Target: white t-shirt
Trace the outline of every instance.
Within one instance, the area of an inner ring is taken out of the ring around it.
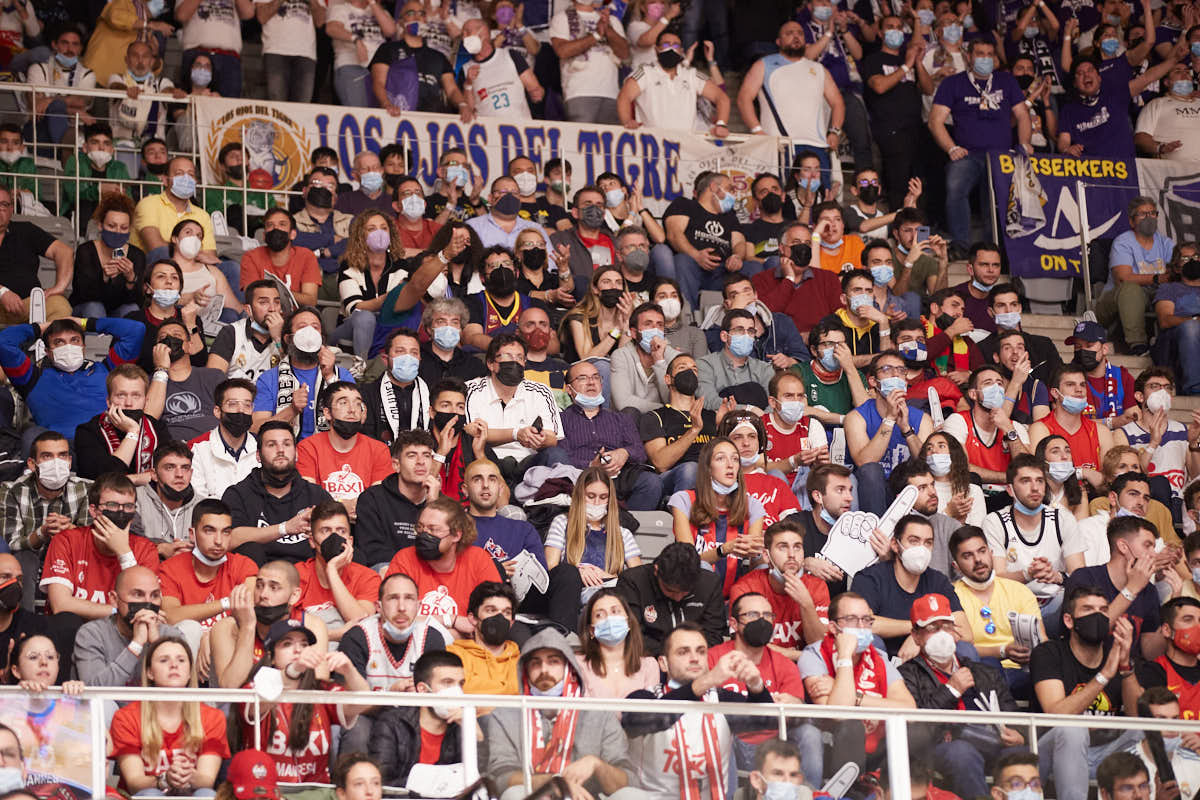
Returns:
[[[316,42],[315,29],[308,0],[283,0],[276,12],[262,27],[263,54],[286,56],[297,56],[316,60]]]
[[[568,100],[578,97],[607,97],[615,99],[619,91],[618,78],[619,61],[605,40],[591,47],[582,54],[561,63],[561,74],[564,97]],[[549,37],[571,41],[595,32],[601,14],[594,11],[577,11],[579,28],[572,32],[568,19],[568,9],[553,16],[549,26]],[[616,16],[610,15],[608,24],[615,33],[624,36],[623,26]]]
[[[691,67],[679,65],[673,78],[658,64],[654,63],[637,68],[629,78],[639,86],[640,93],[634,102],[636,118],[648,127],[682,130],[704,129],[704,122],[696,115],[697,101],[708,79]]]
[[[346,28],[357,36],[361,37],[366,48],[366,60],[360,63],[355,41],[333,40],[334,64],[335,69],[347,66],[359,66],[366,68],[378,47],[384,42],[382,31],[370,7],[359,9],[344,0],[333,5],[328,14],[327,22],[341,22]]]
[[[647,47],[639,47],[636,43],[640,37],[653,27],[650,23],[642,19],[638,19],[630,22],[628,30],[632,69],[636,71],[638,67],[650,64],[657,64],[657,56],[653,44]]]
[[[982,528],[994,555],[1003,561],[996,567],[1011,573],[1023,573],[1037,556],[1046,558],[1055,569],[1065,572],[1065,558],[1085,550],[1074,516],[1068,512],[1059,509],[1043,510],[1041,527],[1037,532],[1029,533],[1016,529],[1011,506],[986,515]],[[1062,585],[1030,580],[1025,585],[1041,600],[1049,599],[1062,591]]]
[[[506,48],[495,48],[491,56],[483,62],[473,61],[464,63],[464,70],[477,65],[480,71],[468,89],[475,94],[475,110],[481,116],[492,116],[526,120],[531,119],[524,86],[519,75],[530,67],[522,56]]]
[[[1183,101],[1169,95],[1153,100],[1147,104],[1138,117],[1135,133],[1146,133],[1162,144],[1178,140],[1183,145],[1172,152],[1162,154],[1162,158],[1177,161],[1200,161],[1200,98]]]
[[[184,50],[200,48],[226,50],[240,53],[242,48],[241,26],[234,0],[201,0],[192,16],[182,27],[182,46]]]
[[[1095,566],[1108,563],[1110,559],[1110,549],[1107,537],[1107,526],[1111,518],[1109,511],[1104,510],[1078,521],[1078,528],[1084,547],[1085,566]]]
[[[828,73],[821,64],[807,58],[791,61],[779,52],[760,59],[764,64],[763,83],[759,92],[760,124],[768,135],[782,135],[775,114],[778,113],[793,143],[823,148],[828,146],[826,139],[831,118],[831,110],[824,97],[824,89]],[[774,104],[775,112],[773,112],[767,98],[768,92]]]
[[[968,489],[968,495],[973,502],[964,525],[981,526],[987,513],[986,508],[986,503],[981,486],[971,482]],[[934,484],[938,499],[938,513],[949,515],[946,508],[952,496],[952,488],[950,482],[935,480]]]
[[[1167,429],[1159,445],[1152,455],[1147,472],[1150,476],[1165,476],[1170,484],[1173,495],[1181,499],[1187,482],[1186,463],[1189,443],[1187,429],[1183,424],[1175,420],[1168,420]],[[1134,421],[1122,426],[1130,445],[1141,451],[1148,448],[1150,436],[1148,431]]]

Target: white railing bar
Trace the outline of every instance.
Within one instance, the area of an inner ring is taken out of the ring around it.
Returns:
[[[0,91],[11,91],[15,93],[52,95],[56,96],[65,95],[116,98],[127,98],[127,92],[120,90],[97,88],[69,87],[33,84],[20,82],[0,81]],[[170,102],[179,104],[190,103],[191,94],[179,99],[170,94],[144,92],[139,94],[139,99],[145,99],[163,102]]]

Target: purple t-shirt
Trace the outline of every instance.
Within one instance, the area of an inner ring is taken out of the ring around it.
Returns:
[[[1083,157],[1134,158],[1133,132],[1127,112],[1128,104],[1128,89],[1123,96],[1118,90],[1109,93],[1102,91],[1093,105],[1086,105],[1076,100],[1065,104],[1059,114],[1058,131],[1070,134],[1072,144],[1078,143],[1084,146]]]
[[[948,106],[953,117],[955,143],[973,153],[1011,149],[1013,140],[1011,114],[1013,107],[1024,101],[1024,96],[1014,77],[1008,72],[994,72],[990,81],[978,81],[970,71],[951,75],[940,83],[934,98],[934,104]]]

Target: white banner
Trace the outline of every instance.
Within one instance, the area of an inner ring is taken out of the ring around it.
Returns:
[[[505,174],[510,159],[522,154],[532,159],[541,173],[544,162],[560,156],[572,164],[572,189],[591,183],[604,171],[621,175],[654,213],[661,213],[673,198],[692,195],[692,181],[701,170],[716,170],[733,177],[739,215],[745,219],[750,183],[758,172],[780,173],[778,138],[758,135],[736,144],[719,144],[690,132],[533,120],[518,122],[486,116],[465,124],[454,115],[409,113],[394,118],[382,110],[198,96],[195,102],[204,183],[218,183],[215,171],[219,150],[228,143],[242,141],[246,151],[246,173],[259,169],[271,178],[274,188],[287,189],[302,178],[308,168],[309,153],[318,146],[329,146],[338,153],[344,175],[349,175],[354,155],[364,150],[378,151],[385,145],[398,142],[408,148],[414,175],[432,190],[440,155],[447,149],[462,147],[487,188],[496,177]]]
[[[1200,236],[1200,162],[1153,159],[1137,159],[1137,168],[1140,194],[1154,199],[1159,211],[1159,230],[1177,243],[1197,240]]]

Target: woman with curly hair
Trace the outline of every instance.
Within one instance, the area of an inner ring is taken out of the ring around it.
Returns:
[[[133,201],[126,194],[113,192],[102,195],[93,216],[100,228],[99,239],[79,245],[75,252],[74,273],[70,301],[75,315],[85,317],[120,317],[136,309],[139,304],[138,286],[146,266],[145,252],[129,243],[134,207]]]
[[[957,520],[962,524],[981,526],[987,511],[982,488],[970,481],[970,467],[966,453],[959,441],[947,433],[939,431],[928,436],[920,451],[920,458],[925,461],[934,477],[934,483],[938,498],[938,511]]]
[[[198,324],[202,309],[194,299],[182,297],[181,293],[184,285],[184,273],[175,259],[161,259],[145,269],[140,288],[140,307],[126,314],[124,318],[142,322],[146,327],[146,333],[142,345],[142,351],[137,363],[150,374],[154,373],[153,349],[157,341],[157,332],[162,325],[169,322],[182,322],[189,335],[183,346],[191,357],[192,366],[205,367],[207,360],[207,347]]]
[[[364,359],[368,357],[374,337],[378,315],[389,292],[404,282],[408,275],[403,258],[404,247],[395,224],[391,218],[377,210],[367,210],[357,215],[351,224],[338,278],[338,286],[345,319],[332,333],[331,341],[336,342],[346,338],[352,338],[354,354]]]

